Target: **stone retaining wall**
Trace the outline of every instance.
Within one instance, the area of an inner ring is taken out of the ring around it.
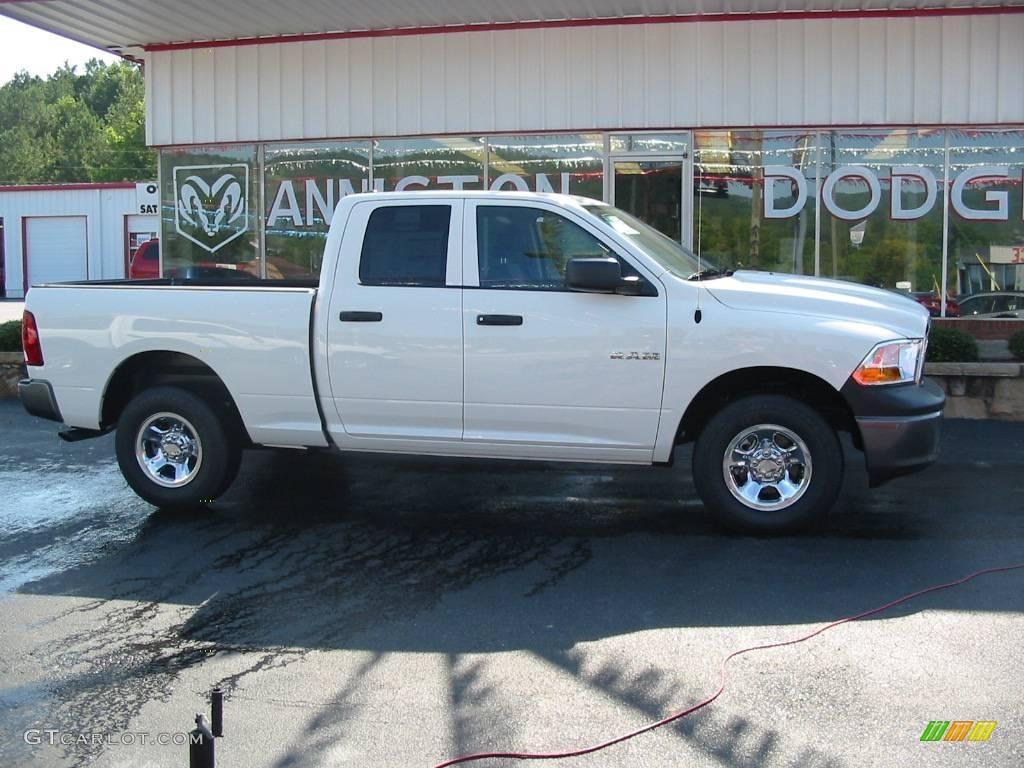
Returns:
[[[20,352],[0,352],[0,398],[17,396],[17,382],[26,376],[26,370],[24,364],[24,355]]]
[[[928,363],[925,367],[925,375],[939,384],[947,395],[945,414],[946,418],[993,419],[1016,421],[1024,421],[1024,367],[1019,363]]]

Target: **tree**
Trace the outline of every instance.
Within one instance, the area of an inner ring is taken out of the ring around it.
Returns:
[[[125,62],[107,64],[95,59],[87,63],[83,75],[67,63],[45,79],[20,72],[0,88],[0,184],[140,180],[156,177],[156,154],[145,146],[143,77],[138,66]]]

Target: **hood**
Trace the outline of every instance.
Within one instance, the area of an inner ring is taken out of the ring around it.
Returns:
[[[898,337],[920,338],[925,335],[929,317],[928,310],[910,298],[898,293],[840,280],[741,270],[728,277],[704,281],[703,285],[721,304],[738,309],[772,312],[869,323],[889,329]]]

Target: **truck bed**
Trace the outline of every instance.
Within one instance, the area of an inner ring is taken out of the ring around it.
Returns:
[[[322,446],[327,444],[317,406],[310,353],[311,317],[317,291],[315,280],[201,280],[159,279],[134,281],[116,280],[41,285],[31,288],[31,308],[36,318],[45,354],[45,377],[52,383],[65,424],[92,430],[110,426],[102,424],[102,403],[107,384],[122,366],[137,356],[170,353],[186,355],[211,369],[223,382],[232,396],[253,443]]]

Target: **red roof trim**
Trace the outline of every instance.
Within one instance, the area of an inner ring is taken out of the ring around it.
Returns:
[[[105,182],[103,183],[49,183],[20,185],[0,186],[0,192],[59,191],[84,191],[110,189],[135,189],[136,182]]]
[[[266,44],[364,38],[413,36],[470,32],[502,31],[578,27],[717,22],[886,18],[911,18],[941,16],[967,16],[1024,13],[1024,6],[984,6],[969,7],[874,10],[754,12],[689,15],[642,16],[551,21],[508,22],[400,28],[339,32],[311,33],[190,42],[156,43],[145,45],[144,50],[151,52],[243,46]]]

